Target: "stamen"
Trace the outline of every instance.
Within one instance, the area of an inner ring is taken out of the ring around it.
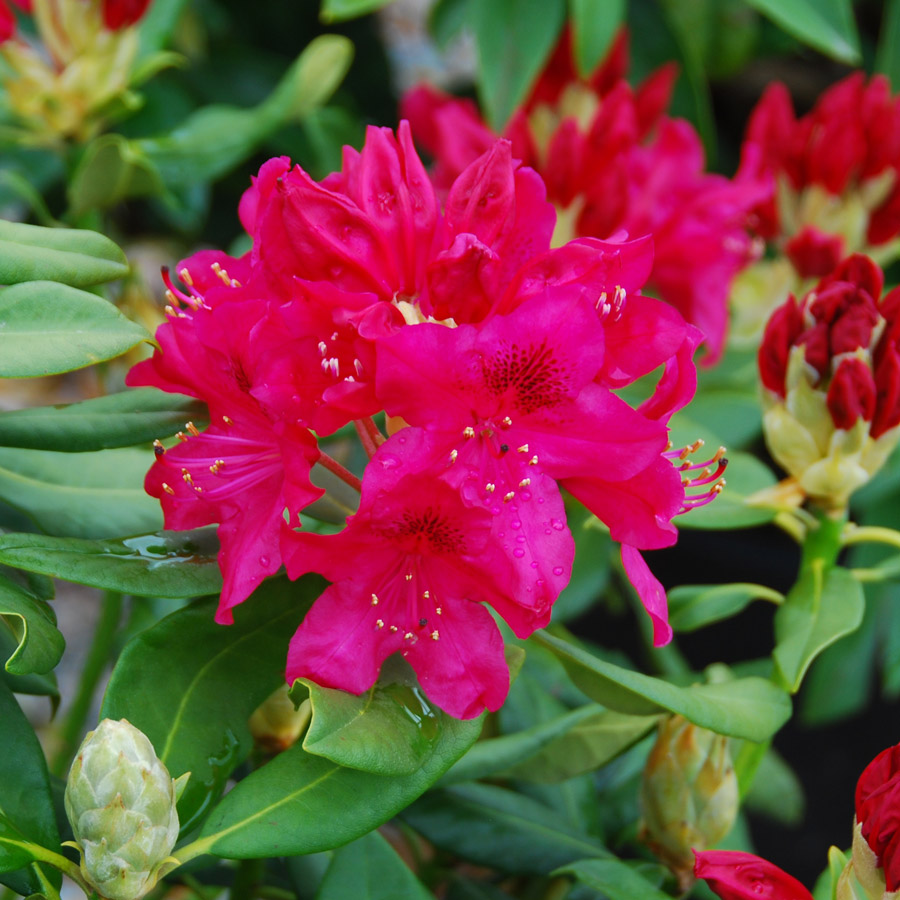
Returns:
[[[503,499],[505,503],[510,502],[515,496],[515,491],[510,491],[506,494],[505,494]]]
[[[538,456],[535,454],[529,461],[528,465],[532,465],[533,466],[538,464]]]
[[[405,579],[407,582],[412,580],[413,576],[414,575],[410,572],[405,575]]]
[[[475,437],[475,432],[473,426],[468,426],[463,430],[463,434],[467,439]]]
[[[200,432],[192,421],[187,422],[185,427],[189,434],[195,437],[199,436]]]
[[[437,641],[438,641],[440,636],[438,630],[435,630],[431,632],[431,636],[432,640]]]
[[[375,593],[371,593],[371,603],[373,606],[377,606],[379,602],[379,599]]]
[[[154,440],[153,443],[154,455],[158,458],[162,457],[165,453],[165,449],[160,440]]]
[[[531,482],[531,478],[524,478],[519,482],[519,486],[520,488],[524,488],[529,486]]]
[[[450,462],[454,464],[457,459],[458,455],[458,451],[457,449],[453,449],[450,453]]]
[[[502,426],[509,427],[513,425],[512,420],[509,416],[505,416],[501,421]]]
[[[184,433],[180,431],[176,433],[176,438],[181,442],[186,442],[190,439]]]
[[[493,493],[497,486],[493,483],[489,482],[485,484],[485,491],[488,493]]]
[[[429,590],[425,590],[422,594],[422,598],[428,600],[426,599],[430,599],[430,592]]]
[[[529,444],[525,443],[517,448],[517,452],[527,454],[529,451]]]
[[[320,355],[324,357],[327,351],[327,344],[323,341],[318,342],[318,348]]]
[[[442,615],[442,608],[440,607],[436,607],[436,614],[438,615]]]
[[[228,416],[223,414],[222,419],[225,424],[229,426],[233,425],[233,420]]]
[[[381,630],[384,626],[384,621],[380,618],[376,620],[376,628]]]
[[[393,625],[391,625],[390,627],[389,625],[389,630],[391,633],[395,633],[398,631],[398,627]]]
[[[167,484],[168,483],[163,482],[161,486],[166,493],[170,495],[174,495],[175,493],[174,489]]]

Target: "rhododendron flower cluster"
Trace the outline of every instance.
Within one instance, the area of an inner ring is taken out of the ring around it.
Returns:
[[[704,334],[710,363],[720,355],[726,335],[728,290],[735,274],[754,258],[757,251],[746,230],[748,211],[770,198],[773,180],[765,173],[758,177],[747,167],[733,180],[704,172],[704,154],[699,136],[688,122],[665,116],[676,72],[674,66],[664,66],[634,90],[624,78],[628,63],[625,33],[620,34],[608,56],[588,80],[578,78],[572,63],[571,34],[567,31],[525,105],[516,112],[503,133],[512,141],[513,155],[542,174],[559,215],[553,241],[559,245],[578,235],[609,239],[623,230],[633,237],[653,234],[655,253],[648,288],[675,307]],[[416,137],[436,159],[436,179],[444,185],[496,139],[473,104],[422,86],[407,94],[402,109],[412,123]]]
[[[897,256],[900,226],[900,101],[892,96],[888,78],[879,74],[867,81],[863,72],[856,72],[826,90],[809,113],[796,118],[787,87],[777,82],[769,86],[750,117],[744,144],[745,168],[776,178],[776,194],[755,208],[753,215],[755,231],[778,250],[776,259],[760,261],[737,280],[735,303],[739,319],[735,327],[749,335],[757,333],[768,312],[790,292],[802,289],[804,280],[825,277],[846,255],[863,251],[884,265]]]
[[[286,675],[359,693],[372,685],[386,656],[399,651],[412,664],[428,697],[455,717],[470,717],[502,705],[509,684],[501,637],[487,604],[522,638],[548,622],[554,600],[570,578],[574,548],[560,489],[567,489],[601,519],[622,547],[623,564],[651,615],[657,644],[670,639],[664,593],[639,552],[675,542],[674,516],[714,496],[724,461],[708,467],[669,447],[667,421],[694,394],[695,372],[691,357],[700,335],[672,308],[639,292],[653,265],[650,240],[606,242],[586,237],[551,250],[555,213],[537,173],[513,160],[510,142],[496,141],[450,184],[442,207],[403,122],[397,132],[370,127],[362,153],[346,147],[342,170],[317,183],[283,157],[267,161],[240,204],[241,220],[253,239],[252,251],[238,260],[207,250],[181,263],[155,356],[133,368],[128,381],[188,394],[208,403],[211,424],[202,432],[192,424],[171,449],[159,445],[146,489],[162,501],[167,527],[184,528],[218,522],[224,587],[217,619],[228,623],[232,608],[284,563],[291,579],[316,571],[332,580],[291,641]],[[359,506],[339,534],[299,531],[299,514],[321,495],[310,474],[317,463],[360,490]],[[353,422],[370,459],[360,479],[331,457],[322,439]],[[637,410],[614,392],[661,367],[661,378]],[[385,411],[391,436],[386,436],[371,417]]]
[[[883,274],[868,257],[858,255],[848,258],[799,302],[792,296],[770,317],[759,353],[759,368],[764,389],[764,433],[773,456],[798,482],[804,494],[829,507],[843,508],[851,492],[865,483],[884,462],[900,436],[900,290],[895,289],[882,297]]]

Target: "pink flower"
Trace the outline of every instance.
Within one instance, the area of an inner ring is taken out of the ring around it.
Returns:
[[[773,864],[753,854],[736,851],[711,850],[702,852],[694,851],[696,859],[694,873],[696,877],[705,880],[714,893],[723,900],[813,900],[812,894],[797,880]]]
[[[318,571],[334,582],[314,604],[291,641],[287,665],[287,682],[301,677],[358,694],[373,686],[384,658],[399,651],[413,667],[428,698],[456,718],[471,718],[502,706],[510,683],[500,632],[483,602],[492,603],[505,617],[515,605],[505,584],[509,567],[491,534],[491,516],[486,510],[465,505],[456,489],[419,471],[425,436],[406,428],[380,449],[366,469],[359,511],[349,519],[344,532],[329,537],[285,531],[284,554],[289,576],[295,578],[308,571]]]
[[[479,327],[462,325],[453,330],[428,323],[406,330],[378,343],[376,391],[388,412],[428,431],[447,481],[460,489],[467,502],[491,511],[497,541],[505,543],[515,575],[512,595],[526,599],[535,619],[528,629],[547,623],[552,603],[569,578],[573,548],[557,483],[568,489],[609,525],[613,539],[644,548],[669,546],[677,535],[671,521],[686,501],[680,475],[663,455],[668,433],[663,424],[643,416],[594,381],[602,361],[603,327],[593,308],[580,297],[566,299],[549,294],[526,301],[508,316],[496,316]],[[654,585],[647,593],[648,603],[659,608]]]
[[[513,117],[505,133],[512,141],[514,155],[536,169],[546,180],[548,195],[561,213],[555,240],[557,244],[577,235],[608,239],[622,230],[635,237],[652,234],[657,251],[649,286],[705,333],[711,363],[719,356],[724,340],[729,285],[734,277],[755,255],[746,230],[747,212],[771,195],[771,179],[744,172],[733,181],[705,173],[702,145],[689,123],[662,118],[674,77],[674,68],[659,70],[634,92],[623,79],[625,46],[620,38],[610,57],[587,83],[577,81],[571,61],[567,34],[525,106]],[[403,110],[418,137],[437,160],[435,175],[439,183],[448,183],[462,164],[491,143],[494,137],[470,103],[456,100],[422,86],[404,97]]]
[[[152,0],[103,0],[103,16],[105,26],[111,30],[118,30],[138,22],[145,14]]]
[[[315,441],[307,428],[281,418],[255,395],[267,384],[268,368],[282,346],[290,344],[290,335],[281,331],[270,314],[272,301],[253,299],[253,290],[230,284],[230,276],[223,272],[203,295],[194,286],[189,293],[170,294],[175,306],[156,336],[160,347],[150,359],[133,367],[126,381],[131,385],[150,385],[196,397],[209,404],[211,427],[202,433],[189,423],[179,445],[167,450],[156,444],[157,460],[146,477],[146,490],[161,501],[167,528],[184,529],[219,522],[219,564],[225,581],[216,620],[227,623],[232,620],[231,608],[244,600],[266,576],[274,574],[281,565],[280,534],[285,508],[295,522],[299,511],[323,494],[309,482],[310,467],[319,456]],[[200,282],[202,267],[193,266]],[[194,283],[186,267],[182,275]]]

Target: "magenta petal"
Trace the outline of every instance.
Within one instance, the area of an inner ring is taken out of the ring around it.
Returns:
[[[434,629],[416,643],[405,655],[417,673],[421,687],[430,700],[452,716],[461,719],[474,718],[486,710],[495,711],[501,707],[509,690],[509,671],[505,661],[503,640],[495,622],[484,605],[466,600],[447,605]]]
[[[671,519],[680,512],[684,499],[684,490],[680,475],[668,459],[659,456],[648,468],[630,479],[618,482],[605,481],[600,477],[582,477],[564,480],[563,486],[582,502],[588,509],[609,527],[611,536],[616,541],[645,549],[657,549],[675,544],[677,533]]]
[[[621,555],[626,574],[631,582],[651,619],[653,627],[653,642],[656,647],[663,646],[671,641],[673,633],[668,621],[668,611],[666,594],[662,584],[655,578],[638,550],[627,544],[621,546]]]

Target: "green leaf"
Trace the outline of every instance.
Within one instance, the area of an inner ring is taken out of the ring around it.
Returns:
[[[125,277],[129,270],[127,259],[119,247],[104,235],[89,230],[44,227],[0,220],[0,283],[7,285],[39,280],[61,282],[78,287],[85,287]]]
[[[139,24],[140,48],[138,58],[139,62],[151,57],[170,44],[171,38],[178,24],[182,11],[187,4],[187,0],[153,0]]]
[[[570,875],[581,883],[601,893],[610,900],[670,900],[670,896],[657,889],[634,869],[619,859],[589,859],[576,862],[558,869],[553,875]]]
[[[728,618],[742,611],[755,599],[760,598],[780,603],[784,597],[778,592],[765,586],[746,583],[733,583],[721,585],[685,585],[677,587],[668,592],[669,608],[669,622],[674,631],[685,632],[694,631],[710,623]]]
[[[514,733],[479,741],[459,762],[455,764],[441,780],[440,785],[444,787],[461,782],[484,778],[509,769],[532,758],[551,742],[570,731],[585,720],[595,717],[603,708],[595,704],[591,704]]]
[[[763,757],[751,786],[746,795],[745,802],[748,808],[785,825],[797,827],[802,823],[805,804],[803,788],[797,776],[783,758],[770,748]]]
[[[525,98],[555,45],[564,23],[566,11],[565,0],[493,0],[484,3],[475,2],[470,5],[469,23],[474,32],[479,56],[478,90],[482,105],[492,128],[501,131],[514,110]]]
[[[405,808],[439,778],[477,740],[482,724],[480,719],[464,721],[449,719],[419,771],[409,776],[384,776],[339,766],[324,758],[312,755],[296,745],[247,777],[228,793],[210,815],[201,832],[201,845],[208,853],[229,858],[255,858],[315,852],[340,846],[367,833]]]
[[[91,211],[109,208],[129,198],[163,195],[165,188],[160,173],[137,142],[129,140],[121,135],[111,133],[99,136],[86,147],[70,180],[68,188],[70,211],[73,216],[79,216]]]
[[[144,328],[123,316],[113,305],[99,297],[71,287],[50,281],[35,281],[6,288],[0,291],[0,377],[27,377],[57,374],[85,367],[120,355],[150,337]]]
[[[631,715],[651,715],[667,711],[680,714],[696,724],[726,735],[758,742],[765,740],[777,731],[790,716],[791,704],[786,694],[765,678],[751,677],[713,684],[695,684],[686,688],[611,664],[595,657],[585,651],[546,632],[538,631],[533,638],[550,649],[559,657],[576,686],[596,701],[611,709]]]
[[[822,651],[843,636],[856,630],[862,621],[865,604],[862,587],[847,570],[835,566],[823,575],[820,568],[809,567],[801,576],[777,611],[774,622],[776,646],[773,652],[776,673],[785,687],[793,693],[797,691],[810,664]]]
[[[354,18],[373,12],[387,5],[392,0],[323,0],[319,19],[325,24],[329,24]]]
[[[257,107],[249,109],[221,105],[204,107],[189,117],[183,124],[164,136],[134,142],[138,151],[146,157],[169,187],[188,185],[198,181],[210,181],[225,173],[250,155],[274,131],[290,121],[301,118],[327,101],[344,77],[352,60],[353,46],[349,39],[334,33],[317,37],[308,45],[287,71],[271,95]]]
[[[0,731],[0,872],[9,872],[27,865],[33,860],[27,850],[16,848],[3,842],[3,838],[29,841],[55,851],[60,841],[53,809],[48,770],[42,749],[33,730],[7,687],[0,679],[0,722],[4,723]],[[31,873],[17,873],[15,880],[23,884],[14,888],[21,893],[32,893],[39,890],[39,884]]]
[[[609,579],[612,542],[604,526],[600,526],[595,516],[587,512],[584,507],[568,498],[567,503],[567,518],[575,543],[576,549],[571,578],[555,602],[553,613],[555,622],[562,623],[581,615],[601,597]]]
[[[27,514],[43,531],[61,536],[94,539],[153,532],[162,529],[162,516],[158,502],[143,492],[143,479],[152,460],[152,453],[131,448],[76,454],[0,447],[0,499]]]
[[[316,900],[399,900],[433,900],[433,894],[425,888],[391,846],[376,830],[337,850],[316,896]]]
[[[760,402],[755,392],[731,390],[704,390],[700,389],[691,402],[689,408],[690,418],[704,427],[715,431],[730,452],[729,457],[736,450],[746,446],[758,438],[762,430],[762,419]]]
[[[857,64],[861,61],[858,33],[854,21],[851,0],[745,0],[748,4],[759,11],[800,41],[844,63]]]
[[[304,749],[344,766],[383,775],[410,775],[415,773],[430,755],[449,718],[423,695],[412,668],[400,657],[392,656],[383,665],[378,680],[371,689],[358,696],[339,690],[323,688],[308,680],[301,679],[308,688],[312,711],[312,721],[303,742]]]
[[[886,75],[889,79],[894,92],[900,89],[900,0],[886,0],[877,46],[875,62],[875,71]]]
[[[131,595],[186,599],[220,592],[222,581],[216,558],[218,546],[213,528],[186,532],[166,532],[116,540],[85,540],[32,534],[0,533],[0,562],[65,580]]]
[[[625,0],[569,0],[570,11],[573,34],[573,45],[575,61],[580,74],[585,77],[589,76],[603,59],[624,19],[626,6]]]
[[[246,722],[252,713],[283,681],[284,663],[290,638],[324,583],[319,578],[309,577],[292,584],[283,578],[268,580],[234,611],[235,625],[221,626],[213,621],[218,598],[208,598],[176,611],[128,642],[111,675],[100,717],[126,718],[149,737],[158,755],[174,778],[191,771],[191,777],[178,803],[182,829],[190,828],[222,789],[233,768],[248,755],[253,742]]]
[[[508,773],[512,777],[534,782],[551,784],[562,782],[580,775],[596,771],[633,745],[651,730],[658,720],[658,716],[641,716],[625,715],[614,711],[601,709],[549,743],[538,753],[526,761],[512,767]]]
[[[596,839],[573,828],[545,805],[515,792],[495,786],[475,783],[456,786],[430,792],[402,813],[402,819],[437,846],[471,862],[518,874],[548,874],[560,866],[578,859],[610,856],[609,851]]]
[[[186,420],[202,415],[202,408],[195,399],[165,393],[154,388],[138,388],[63,406],[47,406],[0,412],[0,446],[80,452],[131,446],[170,436],[184,427]]]
[[[17,643],[16,649],[5,661],[5,670],[15,675],[46,674],[52,671],[58,663],[65,647],[65,640],[56,627],[55,615],[50,607],[44,601],[23,589],[5,576],[0,575],[0,628],[7,628]]]

